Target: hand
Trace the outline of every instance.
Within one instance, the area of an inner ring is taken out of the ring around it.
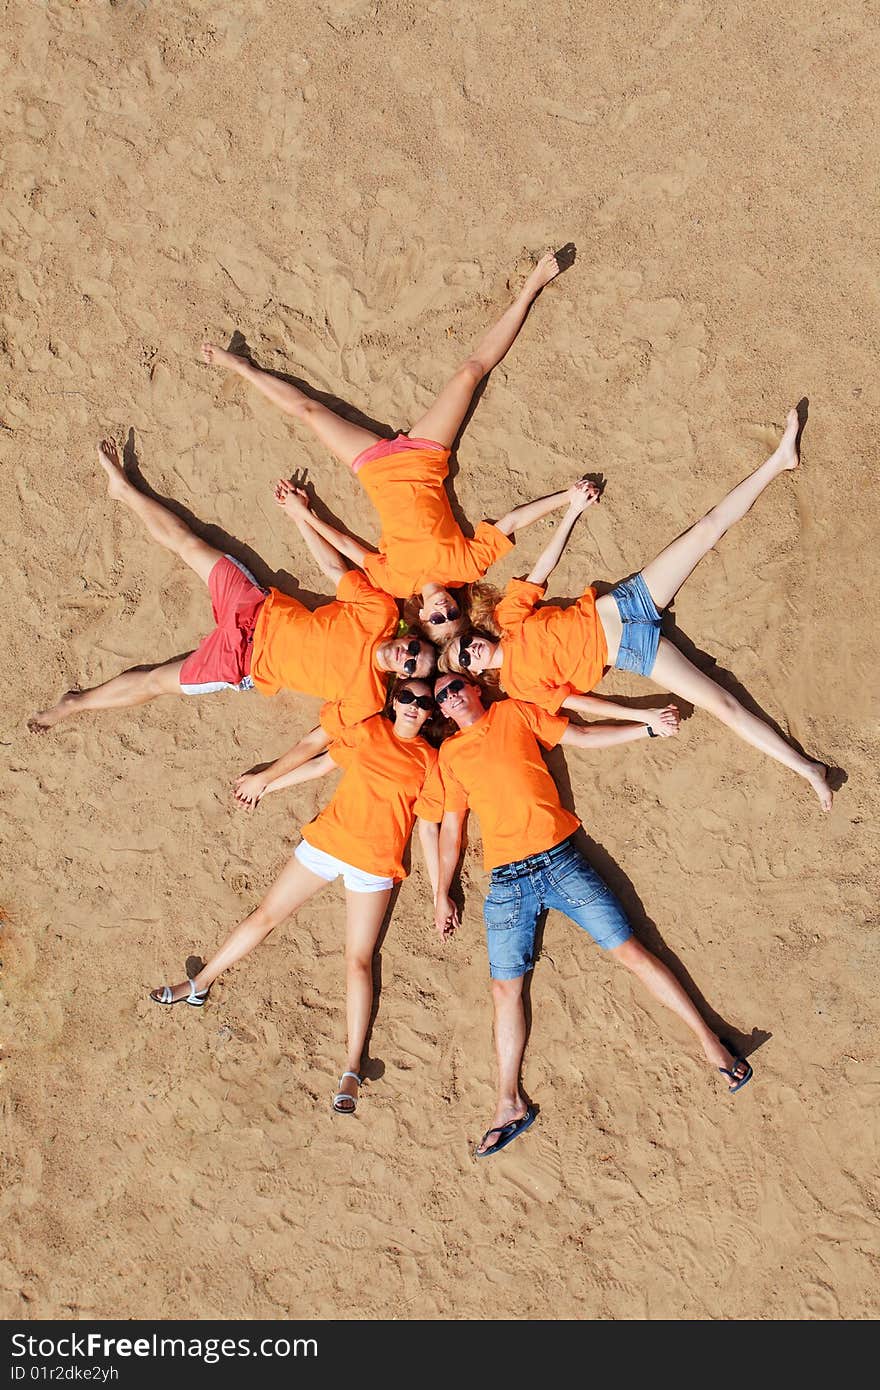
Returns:
[[[460,924],[460,920],[457,908],[448,895],[438,895],[435,901],[435,926],[442,940],[449,939]]]
[[[600,500],[600,491],[596,484],[585,479],[580,479],[568,489],[569,506],[573,512],[582,512],[589,506],[598,504]]]
[[[644,709],[643,714],[645,724],[650,726],[656,735],[664,738],[676,735],[679,731],[681,717],[679,709],[675,705],[671,704],[665,707],[654,709]]]
[[[274,490],[274,499],[277,504],[296,520],[306,519],[310,511],[310,504],[308,496],[304,489],[295,486],[287,479],[277,479]]]
[[[265,793],[270,780],[262,773],[250,773],[239,776],[234,784],[233,795],[238,803],[250,811],[254,811]]]

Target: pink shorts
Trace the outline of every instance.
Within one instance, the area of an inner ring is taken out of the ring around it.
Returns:
[[[393,440],[381,439],[360,453],[351,464],[352,472],[356,474],[366,464],[377,459],[385,457],[408,450],[422,450],[427,449],[442,450],[446,447],[434,441],[424,439],[412,438],[404,433],[399,433]]]
[[[208,583],[216,626],[183,663],[180,674],[180,686],[184,694],[204,694],[228,688],[247,690],[254,688],[250,674],[254,629],[267,592],[258,585],[253,575],[233,557],[227,555],[217,561],[210,573]]]

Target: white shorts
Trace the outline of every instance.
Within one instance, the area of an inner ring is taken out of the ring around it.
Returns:
[[[299,862],[310,871],[330,883],[341,875],[345,888],[353,892],[370,893],[391,889],[394,885],[394,879],[369,873],[345,862],[301,840],[294,853]]]

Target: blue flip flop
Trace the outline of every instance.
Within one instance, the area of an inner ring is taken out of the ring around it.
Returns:
[[[746,1069],[745,1074],[739,1077],[734,1070],[718,1067],[719,1072],[738,1083],[728,1088],[728,1093],[732,1095],[741,1089],[752,1079],[753,1069],[746,1059],[737,1055],[733,1046],[726,1039],[719,1039],[723,1046],[734,1058],[734,1066],[744,1065]]]
[[[536,1112],[530,1104],[523,1116],[503,1126],[490,1128],[483,1137],[481,1144],[493,1133],[497,1133],[499,1137],[489,1148],[481,1151],[478,1147],[475,1151],[475,1157],[484,1158],[499,1152],[523,1133],[536,1120]]]

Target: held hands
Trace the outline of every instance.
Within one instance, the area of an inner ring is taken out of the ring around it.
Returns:
[[[680,711],[673,703],[665,707],[653,709],[646,709],[642,711],[645,724],[651,728],[656,736],[666,738],[676,735],[679,731],[681,718]]]
[[[457,908],[448,895],[438,895],[435,901],[435,926],[442,940],[448,940],[460,924],[460,919]]]
[[[569,507],[572,512],[581,513],[589,506],[598,504],[600,500],[600,491],[596,484],[586,479],[579,479],[568,489]]]
[[[295,521],[301,521],[306,519],[310,511],[310,505],[308,496],[305,490],[296,486],[286,479],[280,478],[276,481],[274,492],[274,499],[277,505],[287,512]]]
[[[254,811],[265,793],[269,784],[269,779],[262,773],[250,773],[239,776],[234,784],[233,797],[241,806],[250,811]]]

